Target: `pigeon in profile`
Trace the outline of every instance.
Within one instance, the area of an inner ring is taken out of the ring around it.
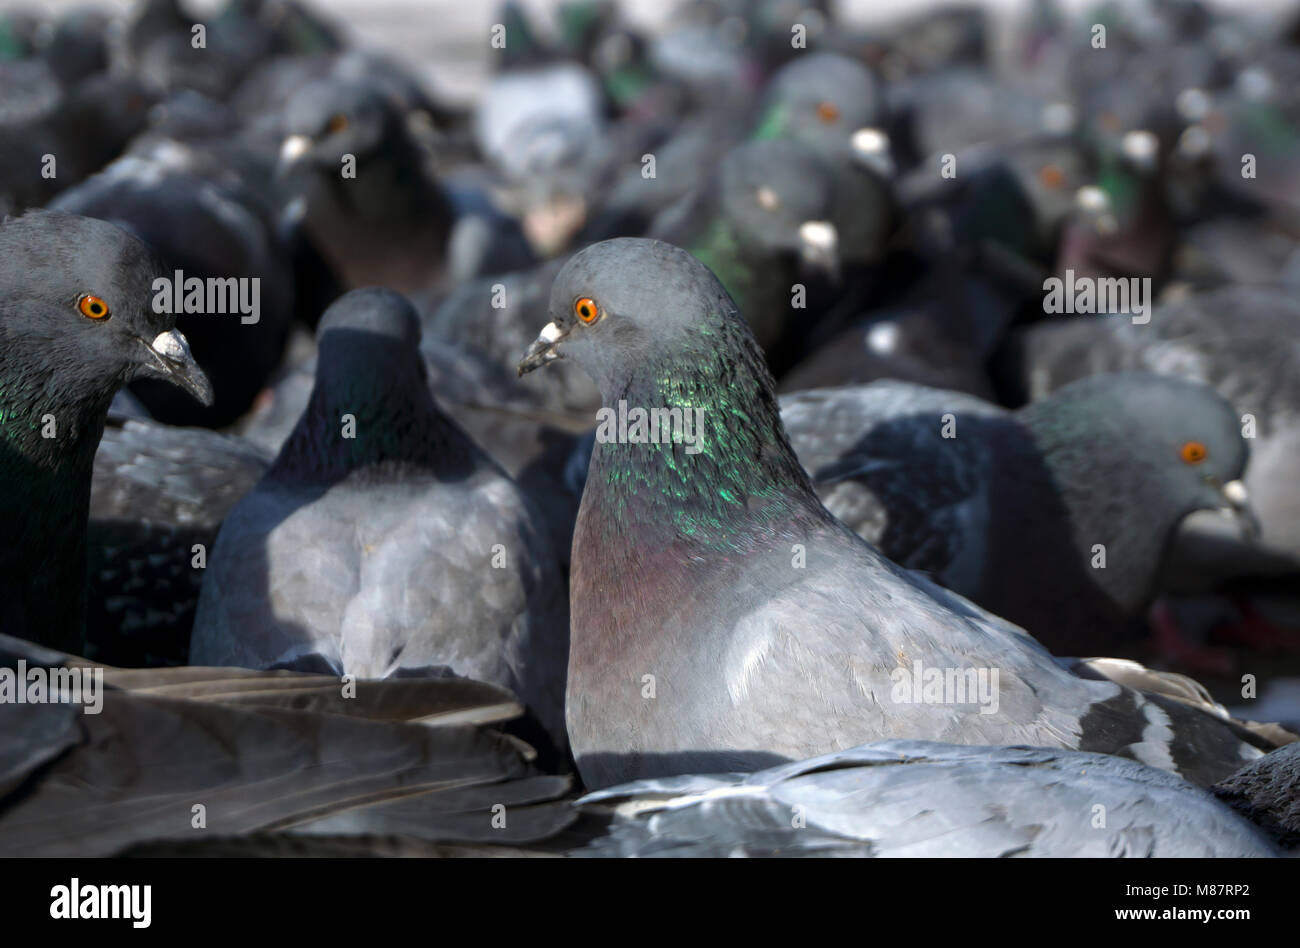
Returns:
[[[566,715],[571,747],[589,789],[647,776],[756,769],[881,739],[903,737],[973,744],[1026,744],[1115,753],[1209,785],[1271,745],[1228,721],[1172,699],[1072,675],[1024,631],[892,563],[824,509],[789,443],[769,375],[751,332],[716,277],[684,250],[647,239],[617,239],[594,245],[573,256],[555,280],[548,323],[519,364],[520,373],[569,357],[594,378],[604,395],[604,438],[598,431],[572,545],[571,644]],[[925,693],[926,673],[952,686]],[[984,700],[975,695],[981,668],[989,688]],[[653,423],[630,412],[655,412]]]
[[[1300,496],[1294,488],[1300,476],[1300,306],[1285,287],[1235,286],[1172,300],[1153,309],[1146,325],[1109,317],[1081,317],[1031,326],[1016,339],[1022,383],[1029,398],[1035,401],[1075,379],[1096,373],[1138,370],[1175,376],[1207,384],[1238,409],[1238,426],[1250,443],[1251,462],[1244,479],[1262,526],[1261,540],[1266,546],[1300,558]]]
[[[1141,632],[1171,539],[1184,518],[1195,510],[1224,510],[1250,531],[1255,528],[1242,479],[1248,453],[1235,409],[1205,385],[1146,373],[1120,373],[1083,379],[1015,413],[970,396],[893,381],[797,393],[782,398],[782,418],[794,449],[828,510],[895,562],[919,570],[990,611],[1023,627],[1057,654],[1095,654]]]
[[[1260,830],[1199,789],[1166,772],[1113,756],[1047,748],[968,746],[891,739],[749,774],[697,775],[646,780],[587,794],[577,804],[588,812],[614,811],[610,829],[571,855],[658,857],[712,856],[1017,857],[1268,857],[1278,855]],[[1095,820],[1100,805],[1110,819]]]
[[[179,313],[178,324],[190,339],[196,359],[213,381],[214,404],[201,407],[179,398],[171,389],[144,381],[131,390],[157,420],[177,425],[228,426],[244,414],[279,363],[295,308],[295,278],[290,249],[281,242],[274,209],[257,188],[220,158],[200,148],[168,141],[125,155],[94,176],[59,195],[51,209],[103,219],[125,228],[147,243],[164,260],[170,287],[161,297]]]
[[[518,693],[561,749],[563,670],[567,655],[565,583],[540,515],[513,482],[434,404],[419,351],[419,323],[409,301],[387,289],[352,291],[333,305],[320,320],[316,384],[306,411],[261,483],[230,512],[209,555],[191,642],[190,663],[304,670],[375,678],[449,668],[458,674],[502,684]]]
[[[62,647],[79,647],[83,635],[86,600],[86,534],[93,461],[114,392],[133,379],[151,376],[176,384],[204,403],[212,401],[211,385],[193,360],[184,337],[174,329],[175,317],[152,311],[152,283],[164,268],[140,241],[108,223],[52,212],[31,212],[0,224],[0,487],[0,517],[8,526],[0,558],[0,632]]]

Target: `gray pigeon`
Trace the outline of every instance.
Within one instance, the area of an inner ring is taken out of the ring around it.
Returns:
[[[1023,380],[1030,399],[1038,399],[1076,378],[1102,372],[1141,370],[1191,379],[1211,386],[1240,411],[1240,426],[1250,434],[1251,463],[1244,479],[1262,524],[1263,543],[1300,557],[1300,493],[1294,489],[1300,477],[1300,305],[1290,290],[1243,286],[1227,288],[1166,303],[1153,310],[1148,325],[1107,317],[1083,317],[1040,324],[1026,331],[1019,340]]]
[[[1260,753],[1260,741],[1230,723],[1174,700],[1072,675],[1023,631],[889,561],[825,510],[793,451],[780,419],[772,379],[748,327],[714,274],[683,250],[649,239],[617,239],[587,247],[567,263],[553,286],[549,322],[518,366],[524,373],[561,357],[574,359],[600,386],[605,404],[574,535],[571,582],[571,652],[566,713],[570,742],[585,784],[594,789],[635,778],[694,772],[750,770],[895,736],[976,744],[1026,744],[1115,753],[1209,784]],[[655,409],[654,425],[630,414]]]
[[[1166,772],[1108,755],[1040,748],[968,746],[891,739],[749,774],[674,777],[642,781],[589,794],[577,802],[586,811],[614,811],[609,831],[572,855],[656,857],[793,856],[936,857],[1269,857],[1277,854],[1259,830],[1199,789]]]
[[[1235,411],[1209,387],[1149,373],[1122,373],[1083,379],[1014,414],[968,395],[891,381],[783,396],[782,418],[796,453],[829,511],[897,563],[930,574],[936,581],[1024,628],[1058,654],[1095,654],[1141,632],[1170,541],[1183,519],[1195,509],[1222,510],[1252,525],[1241,478],[1248,454]]]
[[[546,838],[574,821],[572,807],[555,799],[567,791],[570,777],[541,775],[530,763],[528,747],[493,730],[522,712],[513,696],[497,686],[453,677],[356,682],[353,695],[335,677],[219,668],[110,669],[0,635],[0,674],[76,676],[102,673],[101,685],[80,693],[84,703],[0,703],[0,854],[7,856],[106,856],[161,842],[181,845],[272,832],[307,845],[324,834],[362,845],[371,837],[400,834],[414,842],[453,842],[487,851]]]
[[[539,515],[517,486],[433,403],[420,354],[418,320],[408,301],[389,290],[352,291],[331,307],[320,320],[316,385],[306,411],[262,482],[231,511],[209,556],[191,644],[190,663],[307,670],[372,678],[440,669],[508,686],[519,694],[557,744],[564,746],[561,717],[567,624],[564,580]]]

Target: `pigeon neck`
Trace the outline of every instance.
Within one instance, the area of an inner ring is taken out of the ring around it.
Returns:
[[[1127,461],[1112,461],[1103,440],[1092,427],[1098,423],[1095,416],[1076,417],[1069,404],[1051,399],[1023,408],[1019,415],[1042,462],[1052,493],[1068,517],[1079,563],[1089,564],[1085,573],[1115,605],[1129,611],[1140,609],[1148,600],[1175,526],[1191,509],[1168,493],[1158,475],[1137,473]],[[1123,490],[1136,516],[1116,516],[1115,493]],[[1132,436],[1119,428],[1110,434],[1114,439]],[[1094,565],[1104,550],[1106,569]]]
[[[434,403],[420,366],[408,357],[385,365],[349,365],[347,359],[321,363],[309,404],[267,475],[269,479],[281,479],[299,483],[331,484],[358,470],[371,469],[373,473],[421,470],[441,478],[456,479],[469,474],[476,466],[476,449],[470,440]]]
[[[752,337],[737,317],[698,331],[698,344],[638,360],[625,385],[607,393],[600,416],[583,508],[584,517],[595,517],[616,533],[655,531],[716,550],[743,547],[748,535],[786,523],[792,516],[827,517],[788,442],[773,392],[775,386]]]
[[[0,393],[0,523],[4,524],[4,542],[0,542],[0,586],[7,590],[0,612],[6,622],[16,615],[20,636],[70,651],[79,651],[84,624],[86,565],[86,536],[94,455],[104,427],[108,398],[100,404],[70,403],[66,396],[50,391],[49,382],[18,374],[0,358],[0,377],[9,381]]]

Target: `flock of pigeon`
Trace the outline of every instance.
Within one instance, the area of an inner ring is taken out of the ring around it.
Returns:
[[[296,0],[230,0],[201,22],[174,0],[140,0],[124,19],[93,9],[0,19],[0,854],[1273,856],[1300,846],[1300,702],[1251,703],[1300,663],[1300,84],[1300,23],[1223,14],[1196,0],[1133,0],[1066,16],[1052,0],[1029,3],[1006,38],[979,5],[955,5],[870,30],[837,20],[829,2],[685,0],[660,32],[643,31],[607,0],[564,0],[548,25],[507,3],[481,41],[494,72],[469,109],[447,102],[404,62],[355,46],[336,22]]]

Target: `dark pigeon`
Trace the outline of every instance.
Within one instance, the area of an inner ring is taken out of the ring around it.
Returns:
[[[112,415],[95,456],[88,529],[89,589],[85,654],[94,660],[116,665],[148,666],[184,664],[207,557],[227,512],[260,481],[274,455],[241,438],[200,428],[175,428],[144,419],[114,423]]]
[[[200,311],[180,313],[178,324],[191,339],[196,359],[212,379],[216,399],[211,406],[194,406],[163,387],[141,383],[132,390],[156,419],[171,424],[219,427],[231,424],[246,412],[280,361],[296,302],[295,262],[291,248],[282,241],[273,199],[212,152],[165,139],[146,149],[127,154],[100,173],[59,196],[53,208],[106,220],[127,228],[151,246],[166,263],[173,308],[175,272],[184,274],[182,305],[188,305],[193,280],[203,280],[204,292],[197,295]]]
[[[96,75],[76,85],[45,112],[24,121],[0,124],[0,216],[46,205],[54,196],[100,170],[124,150],[132,136],[145,128],[152,98],[133,78]],[[45,156],[54,156],[51,165]]]
[[[438,667],[506,685],[517,691],[561,748],[562,675],[567,653],[565,584],[540,515],[512,481],[438,408],[427,388],[416,316],[409,303],[392,291],[373,289],[348,293],[321,318],[316,385],[306,411],[262,482],[228,514],[208,561],[191,644],[191,663],[288,668],[367,677],[411,674]]]
[[[93,461],[114,392],[131,379],[153,375],[180,386],[200,400],[211,401],[212,390],[171,317],[151,310],[152,283],[163,267],[141,242],[107,223],[51,212],[34,212],[0,223],[0,478],[3,482],[0,518],[9,525],[0,555],[0,633],[78,649],[83,636],[86,600],[86,534]]]
[[[343,837],[353,849],[376,845],[373,838],[401,835],[420,850],[433,843],[459,843],[465,852],[503,851],[550,836],[574,822],[576,813],[560,798],[572,778],[542,775],[531,763],[531,748],[496,731],[522,712],[514,696],[498,686],[453,677],[357,682],[349,695],[336,677],[222,668],[123,669],[92,668],[103,675],[96,712],[73,703],[0,704],[0,853],[9,856],[109,856],[148,846],[182,846],[268,835],[284,838],[311,852],[315,840]],[[0,635],[0,669],[12,674],[18,663],[63,674],[93,667],[83,660]],[[203,829],[196,828],[197,804],[202,804]]]
[[[1268,857],[1278,855],[1259,830],[1205,793],[1169,773],[1116,757],[1056,749],[954,745],[892,739],[749,774],[672,777],[641,781],[588,794],[577,805],[589,812],[615,815],[608,831],[571,855],[640,857],[829,856],[900,857]]]
[[[966,395],[895,382],[796,393],[782,399],[782,418],[793,447],[827,509],[897,563],[924,572],[992,612],[1023,627],[1058,654],[1095,654],[1141,632],[1169,544],[1182,519],[1196,509],[1222,510],[1251,523],[1242,478],[1248,451],[1235,410],[1206,386],[1149,374],[1102,375],[1081,381],[1013,414]]]
[[[1300,742],[1292,742],[1245,766],[1241,770],[1216,784],[1212,789],[1216,796],[1255,823],[1265,828],[1284,850],[1300,849]]]
[[[285,107],[281,168],[287,189],[301,198],[304,230],[348,288],[380,284],[407,292],[433,283],[442,271],[455,214],[445,191],[429,172],[421,148],[408,132],[401,113],[377,82],[322,79],[301,87]],[[355,169],[344,169],[345,156],[353,156]]]
[[[1023,631],[889,561],[824,509],[790,446],[767,370],[751,333],[718,280],[687,252],[655,240],[622,239],[600,243],[575,255],[556,278],[548,324],[519,365],[522,373],[562,357],[571,358],[599,383],[607,407],[678,408],[699,418],[699,427],[651,442],[608,437],[595,445],[575,533],[571,580],[571,654],[567,715],[570,742],[585,784],[594,789],[637,777],[754,769],[895,736],[968,743],[1033,744],[1120,754],[1207,784],[1259,754],[1260,740],[1223,719],[1169,698],[1073,676]],[[998,709],[953,691],[947,703],[908,700],[917,662],[932,669],[999,669]]]

